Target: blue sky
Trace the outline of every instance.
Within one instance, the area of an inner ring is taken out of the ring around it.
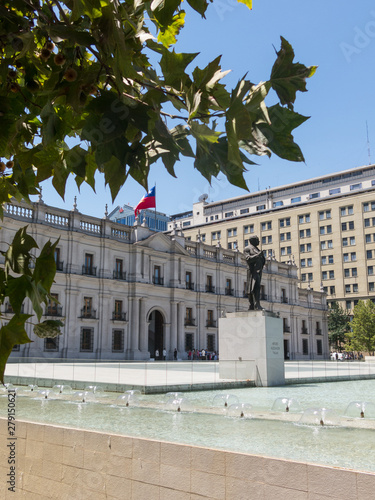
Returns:
[[[251,192],[339,171],[369,163],[366,129],[367,120],[371,154],[371,162],[375,164],[375,6],[373,0],[362,0],[356,4],[348,0],[304,2],[300,0],[253,0],[253,11],[233,0],[215,0],[209,7],[204,21],[192,11],[187,10],[186,25],[180,35],[175,51],[200,53],[189,69],[193,70],[196,65],[202,67],[217,56],[222,54],[222,68],[232,70],[223,81],[231,89],[247,72],[247,78],[255,83],[268,79],[275,57],[274,47],[280,49],[280,34],[292,44],[296,55],[295,60],[307,65],[319,65],[317,72],[307,83],[308,93],[299,93],[295,107],[296,112],[312,117],[294,132],[295,139],[304,153],[306,164],[287,162],[275,156],[252,158],[258,163],[244,175]],[[211,185],[194,169],[192,159],[183,158],[176,167],[177,180],[168,175],[161,163],[152,168],[149,178],[150,187],[156,183],[157,210],[169,214],[190,210],[201,193],[208,193],[210,202],[245,194],[244,190],[231,186],[222,174]],[[102,218],[107,202],[109,212],[116,206],[125,204],[136,205],[145,193],[144,189],[132,180],[126,183],[113,204],[108,187],[104,188],[104,179],[98,176],[96,193],[84,186],[79,194],[73,181],[69,183],[64,203],[47,182],[43,188],[43,199],[47,204],[72,209],[74,195],[78,195],[78,210]],[[270,95],[269,106],[275,102]]]

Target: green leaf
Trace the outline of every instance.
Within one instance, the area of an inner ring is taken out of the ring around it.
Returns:
[[[103,164],[103,167],[105,179],[105,184],[109,186],[111,193],[112,201],[114,201],[122,185],[124,184],[126,177],[125,165],[117,157],[113,156]]]
[[[38,247],[37,243],[31,236],[26,233],[27,226],[18,230],[13,239],[6,252],[1,252],[5,258],[4,269],[6,278],[8,278],[11,272],[18,274],[30,275],[31,273],[29,268],[31,260],[30,250]]]
[[[21,276],[16,278],[12,276],[9,276],[6,286],[6,292],[10,303],[12,307],[16,314],[20,314],[22,305],[29,292],[31,291],[31,280],[30,276],[26,275]]]
[[[6,363],[12,350],[15,345],[29,343],[31,341],[26,332],[25,327],[25,323],[32,315],[23,314],[17,315],[15,314],[10,320],[8,324],[4,325],[0,328],[0,380],[4,385],[4,375]]]
[[[49,293],[55,277],[56,272],[55,249],[59,241],[59,239],[52,243],[51,241],[47,241],[43,247],[38,257],[36,258],[34,271],[32,277],[34,281],[41,284],[48,294]]]
[[[217,132],[214,130],[203,124],[200,124],[194,121],[190,122],[190,128],[192,136],[196,139],[200,146],[201,147],[208,152],[211,144],[218,142],[219,137],[221,134],[221,132]]]
[[[295,101],[297,91],[306,92],[306,79],[314,75],[314,74],[318,66],[313,66],[307,67],[299,63],[293,63],[294,55],[294,51],[291,45],[281,36],[281,48],[279,52],[277,52],[277,59],[274,64],[272,69],[270,81],[272,87],[276,92],[282,105],[286,104],[291,110]]]
[[[182,91],[182,87],[191,79],[185,72],[187,66],[197,57],[198,53],[175,53],[174,48],[171,52],[163,47],[162,56],[160,62],[160,66],[162,70],[165,81],[165,84],[175,88],[179,91]]]
[[[96,42],[95,38],[87,32],[83,31],[79,31],[76,26],[76,28],[68,26],[62,24],[57,26],[56,24],[51,26],[45,26],[46,29],[51,39],[57,41],[61,39],[70,41],[79,45],[85,46],[97,43]]]
[[[300,162],[304,161],[304,157],[299,147],[294,141],[291,131],[305,122],[308,118],[286,108],[283,108],[278,104],[268,109],[271,124],[263,123],[258,124],[258,128],[267,139],[267,146],[278,156],[287,160]]]
[[[158,35],[158,41],[162,43],[165,47],[169,47],[171,45],[175,44],[177,40],[176,37],[179,33],[185,22],[185,12],[181,11],[173,17],[172,22],[166,27],[161,29]]]
[[[153,0],[151,3],[151,10],[157,21],[160,27],[167,27],[172,21],[175,13],[179,6],[180,6],[181,0]]]
[[[206,0],[187,0],[188,4],[204,18],[206,16],[204,15],[207,9],[208,5],[208,1]]]

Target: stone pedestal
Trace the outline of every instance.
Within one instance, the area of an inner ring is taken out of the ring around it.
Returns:
[[[285,385],[283,341],[283,322],[275,313],[264,311],[252,311],[228,313],[226,318],[219,318],[219,370],[220,378],[231,379],[256,380],[257,385],[268,386]]]

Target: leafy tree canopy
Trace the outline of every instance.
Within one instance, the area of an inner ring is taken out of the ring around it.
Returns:
[[[294,111],[296,93],[306,91],[306,79],[314,74],[316,66],[307,67],[294,61],[293,47],[283,38],[268,80],[255,84],[243,77],[232,90],[221,82],[227,72],[220,67],[220,55],[203,68],[191,67],[197,54],[176,52],[173,47],[186,19],[185,7],[205,16],[211,0],[151,0],[3,0],[0,4],[0,217],[4,204],[12,198],[29,201],[31,195],[38,194],[41,181],[51,178],[58,195],[64,198],[67,179],[72,174],[79,188],[84,181],[95,190],[95,172],[102,172],[114,199],[130,175],[146,188],[150,166],[160,159],[169,173],[175,177],[174,166],[181,156],[192,157],[195,166],[209,181],[223,171],[231,184],[247,189],[244,178],[245,166],[253,163],[249,156],[275,154],[287,160],[304,161],[303,155],[291,132],[308,118]],[[11,322],[0,329],[0,380],[3,380],[5,364],[13,345],[30,341],[24,327],[27,317],[21,313],[21,305],[26,296],[30,299],[39,321],[41,316],[41,304],[47,304],[55,270],[53,262],[53,245],[47,244],[36,261],[34,271],[30,271],[31,252],[39,252],[34,240],[21,231],[7,250],[5,267],[1,269],[0,304],[6,297],[16,314]],[[33,331],[40,336],[54,335],[57,326],[49,322]],[[266,107],[265,99],[272,89],[276,101],[272,106]],[[238,0],[251,9],[252,0]]]
[[[197,54],[176,52],[172,47],[187,18],[184,6],[192,8],[204,18],[209,0],[152,0],[4,0],[0,6],[0,144],[1,170],[6,172],[0,183],[0,202],[7,201],[9,196],[26,199],[37,192],[40,182],[50,177],[56,190],[63,198],[68,176],[72,174],[79,188],[84,181],[94,188],[94,175],[97,170],[103,173],[114,199],[129,175],[146,188],[150,166],[160,158],[170,174],[174,176],[174,165],[181,156],[192,157],[195,166],[209,181],[222,171],[232,184],[246,188],[244,177],[245,165],[253,163],[248,155],[277,155],[288,160],[303,161],[303,154],[293,139],[292,131],[307,119],[293,110],[297,91],[306,91],[306,79],[314,73],[316,68],[294,62],[293,47],[283,38],[268,80],[255,84],[246,79],[241,79],[233,90],[227,89],[221,80],[228,72],[222,70],[219,56],[203,68],[196,67],[188,72]],[[272,88],[279,100],[267,109],[264,99]],[[74,139],[75,147],[69,147],[67,143],[68,138]],[[242,0],[250,9],[252,0]]]
[[[361,351],[372,353],[375,351],[375,305],[371,300],[363,301],[360,300],[354,308],[354,314],[352,322],[351,321],[352,332],[349,337],[349,344],[352,350]]]
[[[350,316],[337,302],[333,302],[329,308],[328,319],[328,323],[329,341],[331,346],[340,352],[344,346],[347,339],[347,335],[350,330]]]

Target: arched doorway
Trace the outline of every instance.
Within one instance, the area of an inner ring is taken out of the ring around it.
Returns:
[[[148,340],[148,351],[150,352],[150,356],[156,359],[163,359],[162,355],[164,346],[164,341],[163,330],[164,322],[163,317],[160,311],[155,310],[151,312],[149,317]],[[159,351],[159,356],[155,355],[156,351]]]

